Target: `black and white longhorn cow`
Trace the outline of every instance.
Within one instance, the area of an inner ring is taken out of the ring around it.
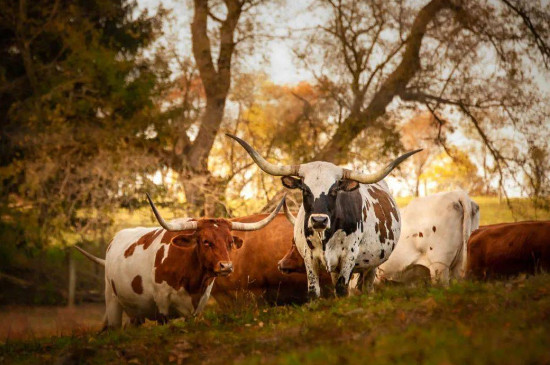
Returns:
[[[400,213],[386,183],[381,180],[406,158],[422,150],[411,151],[397,158],[382,170],[373,174],[367,174],[339,167],[329,162],[318,161],[297,165],[277,165],[269,163],[246,142],[235,136],[226,134],[230,137],[239,142],[263,171],[274,176],[282,176],[282,182],[285,187],[292,189],[302,189],[303,203],[296,218],[294,228],[294,239],[299,252],[304,259],[308,280],[308,292],[311,297],[320,297],[319,268],[323,265],[330,274],[338,296],[347,295],[350,278],[353,272],[360,273],[360,285],[367,280],[370,285],[374,279],[374,269],[387,260],[399,238],[400,232]]]

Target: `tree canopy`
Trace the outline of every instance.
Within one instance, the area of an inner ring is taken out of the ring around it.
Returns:
[[[17,227],[24,235],[20,242],[47,242],[53,238],[64,240],[62,230],[85,231],[105,222],[108,217],[103,214],[124,204],[130,204],[146,183],[144,173],[156,171],[156,155],[148,150],[148,126],[160,113],[154,102],[168,73],[163,60],[144,57],[143,52],[160,33],[163,12],[154,15],[136,14],[136,3],[124,1],[1,1],[0,24],[0,117],[2,128],[0,133],[2,197],[2,223]],[[95,214],[79,215],[81,209],[96,210]]]
[[[16,233],[18,242],[63,241],[67,234],[84,234],[109,224],[116,209],[142,205],[144,191],[156,192],[190,215],[224,215],[257,211],[276,196],[281,187],[276,179],[259,173],[245,152],[222,135],[227,131],[248,139],[265,157],[294,164],[320,159],[368,170],[407,149],[426,148],[394,175],[406,180],[418,195],[421,178],[429,176],[442,187],[459,186],[488,194],[515,184],[536,198],[541,207],[548,192],[549,91],[540,86],[550,67],[550,10],[547,3],[508,0],[480,1],[458,0],[403,1],[311,0],[305,11],[325,16],[318,26],[292,29],[293,37],[283,40],[294,47],[296,65],[308,69],[314,77],[292,85],[275,84],[261,66],[247,68],[247,62],[257,62],[256,48],[266,48],[276,36],[265,32],[271,11],[285,12],[283,2],[216,0],[187,2],[188,53],[158,44],[171,17],[162,7],[155,15],[140,11],[136,1],[0,0],[0,150],[2,230]]]

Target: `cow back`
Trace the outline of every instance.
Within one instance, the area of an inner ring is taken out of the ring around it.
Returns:
[[[550,271],[550,221],[530,221],[526,222],[506,223],[489,226],[482,226],[472,234],[468,243],[468,260],[467,271],[469,276],[480,279],[496,278],[516,275],[520,273],[535,273],[541,270]]]

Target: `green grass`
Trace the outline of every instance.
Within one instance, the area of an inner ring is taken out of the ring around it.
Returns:
[[[150,324],[140,328],[115,331],[109,333],[10,343],[0,346],[0,362],[27,364],[71,359],[78,363],[168,363],[224,363],[233,362],[245,364],[274,363],[280,364],[361,363],[391,364],[410,363],[443,364],[488,364],[550,363],[550,275],[545,274],[515,281],[482,283],[468,282],[454,283],[450,287],[382,288],[374,294],[357,296],[341,299],[323,299],[301,306],[262,308],[252,303],[246,307],[223,313],[214,308],[208,309],[201,317],[186,321],[180,320],[161,326]]]
[[[480,196],[475,196],[471,198],[480,206],[480,225],[529,220],[550,220],[550,211],[546,211],[534,208],[530,200],[525,198],[515,198],[509,199],[513,209],[512,211],[505,200],[499,201],[498,197]],[[396,198],[399,207],[403,208],[413,199],[412,197]]]

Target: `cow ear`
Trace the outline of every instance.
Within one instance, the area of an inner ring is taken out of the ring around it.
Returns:
[[[339,183],[339,190],[342,190],[348,192],[355,190],[358,188],[359,188],[360,184],[357,182],[353,180],[346,179],[342,179]]]
[[[242,244],[243,244],[243,240],[239,237],[235,236],[233,236],[234,243],[237,249],[241,248]]]
[[[290,189],[293,189],[300,188],[302,184],[300,179],[292,177],[293,176],[283,176],[281,179],[284,186]]]
[[[196,237],[195,232],[194,232],[190,234],[179,234],[173,237],[170,243],[180,247],[190,247],[198,243]]]

